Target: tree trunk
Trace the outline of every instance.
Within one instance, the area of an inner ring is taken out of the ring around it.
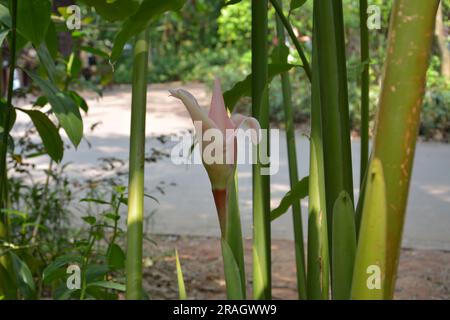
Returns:
[[[429,62],[429,56],[433,35],[436,11],[440,0],[395,0],[389,30],[389,35],[386,60],[384,69],[382,90],[380,96],[374,147],[373,158],[381,161],[385,178],[387,207],[387,265],[385,273],[387,298],[392,298],[394,288],[409,188],[423,98],[425,91],[426,74]]]
[[[441,3],[438,9],[436,17],[436,23],[435,32],[441,56],[441,73],[446,79],[450,80],[450,51],[448,47],[447,41],[447,33],[445,29],[444,20],[443,7],[443,3]]]

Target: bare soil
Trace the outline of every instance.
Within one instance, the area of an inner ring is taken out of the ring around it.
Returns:
[[[187,292],[189,299],[225,299],[225,285],[223,273],[219,239],[207,237],[179,236],[156,236],[152,238],[156,243],[147,245],[145,249],[144,287],[146,291],[151,293],[152,299],[178,299],[178,293],[175,264],[174,249],[178,249],[182,266]],[[450,252],[433,250],[402,249],[395,299],[450,299]],[[272,243],[272,263],[273,299],[297,299],[293,241],[275,239]],[[247,297],[251,297],[251,240],[245,240],[246,268],[249,292]]]

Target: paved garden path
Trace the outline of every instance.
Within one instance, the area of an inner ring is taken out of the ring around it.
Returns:
[[[151,216],[148,227],[151,232],[170,234],[219,235],[219,230],[215,210],[206,173],[201,165],[174,165],[168,157],[146,165],[146,188],[159,199],[159,205],[150,199],[146,199],[146,214]],[[450,145],[435,143],[419,143],[417,150],[409,200],[407,219],[404,237],[404,245],[410,247],[423,247],[450,250]],[[92,147],[83,141],[77,151],[72,149],[66,152],[64,162],[71,162],[71,172],[80,177],[100,173],[96,168],[99,157],[115,157],[127,160],[128,154],[128,139],[130,120],[130,87],[121,87],[105,93],[103,99],[96,99],[91,94],[89,100],[90,110],[85,119],[85,134]],[[151,85],[148,98],[147,135],[147,151],[151,153],[152,148],[170,152],[170,142],[162,144],[156,137],[160,135],[179,133],[192,128],[191,120],[181,103],[168,95],[167,89],[176,85]],[[242,164],[239,168],[239,198],[245,236],[251,236],[251,166]],[[289,190],[289,185],[284,132],[280,131],[280,172],[272,176],[272,205],[276,206],[285,193]],[[307,175],[309,153],[308,140],[298,131],[297,136],[297,144],[300,177]],[[274,238],[292,239],[291,214],[287,214],[272,224],[272,234]],[[192,84],[187,86],[203,106],[208,106],[210,97],[208,92],[203,85]],[[353,140],[352,145],[354,167],[359,167],[359,140]],[[304,226],[306,226],[306,200],[302,203]],[[355,187],[359,179],[359,173],[356,169],[354,173]],[[90,126],[99,123],[94,131],[90,131]],[[18,122],[25,121],[19,117]],[[356,187],[355,194],[359,191]]]

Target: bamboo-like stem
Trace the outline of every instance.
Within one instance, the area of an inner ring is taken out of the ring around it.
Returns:
[[[317,9],[315,14],[317,33],[318,70],[321,76],[319,80],[320,84],[322,131],[323,142],[326,197],[326,205],[329,247],[331,248],[332,231],[332,214],[334,204],[341,191],[347,191],[353,204],[352,172],[350,142],[348,104],[347,105],[345,54],[345,45],[343,41],[342,10],[342,3],[337,0],[315,0],[314,5]]]
[[[221,232],[221,242],[224,271],[227,293],[227,298],[233,300],[242,300],[246,298],[246,289],[244,253],[241,226],[238,206],[236,178],[235,176],[226,189],[214,189],[212,190],[218,215]]]
[[[270,238],[270,182],[269,175],[262,175],[260,170],[267,169],[268,164],[263,168],[260,157],[260,152],[265,149],[269,154],[269,138],[268,131],[269,127],[268,96],[268,80],[267,37],[268,34],[267,29],[268,0],[252,0],[252,110],[252,114],[259,122],[263,130],[267,130],[267,136],[263,135],[263,140],[258,146],[257,163],[253,165],[253,280],[253,293],[255,299],[271,299],[271,261]]]
[[[284,112],[288,158],[290,184],[291,190],[298,181],[297,154],[296,147],[295,130],[293,118],[293,110],[289,75],[287,72],[281,74],[281,79],[283,98]],[[294,234],[295,252],[296,262],[297,284],[298,297],[303,300],[306,299],[306,279],[303,234],[301,207],[300,201],[293,202],[292,209]],[[279,44],[284,44],[285,40],[285,33],[282,22],[278,16],[276,20],[277,35]]]
[[[281,22],[284,26],[287,32],[299,55],[303,65],[303,68],[310,82],[312,78],[311,74],[312,74],[310,65],[301,45],[300,44],[296,36],[288,19],[283,12],[281,3],[278,2],[278,0],[270,0],[270,1],[276,12]]]
[[[328,299],[329,293],[329,260],[328,237],[325,190],[323,148],[321,110],[320,78],[318,63],[318,51],[317,23],[316,19],[318,7],[314,4],[313,25],[313,53],[312,62],[313,66],[312,85],[311,127],[310,146],[310,167],[309,190],[309,206],[307,254],[308,254],[307,265],[307,293],[308,299]]]
[[[387,56],[384,69],[382,90],[380,96],[374,145],[373,157],[380,160],[383,167],[386,186],[387,208],[387,246],[386,297],[391,299],[393,295],[406,207],[421,110],[425,88],[425,84],[436,14],[440,0],[396,0],[393,5],[392,15],[390,20]]]
[[[130,136],[129,175],[128,202],[127,239],[126,282],[126,298],[134,300],[142,299],[143,295],[142,282],[142,255],[143,233],[144,197],[144,175],[145,153],[145,131],[146,109],[147,87],[148,55],[149,43],[148,31],[144,31],[137,36],[134,49],[134,58],[132,96],[132,102]]]
[[[346,50],[345,33],[342,0],[332,0],[333,7],[334,25],[335,31],[337,56],[338,78],[339,116],[340,114],[340,136],[342,145],[343,171],[344,190],[349,194],[353,206],[354,201],[353,184],[352,161],[350,131],[350,119],[348,95]],[[334,206],[334,202],[329,205]]]
[[[11,32],[10,55],[9,75],[7,93],[7,108],[3,125],[3,134],[0,149],[0,220],[0,239],[8,240],[8,217],[1,211],[7,207],[8,197],[7,157],[8,140],[10,129],[10,124],[12,113],[13,84],[14,78],[14,74],[16,63],[16,39],[17,33],[16,29],[17,23],[17,0],[13,0],[10,2],[11,6]],[[0,272],[5,272],[9,274],[0,275],[1,279],[13,274],[10,271],[12,267],[9,255],[2,255],[0,258]],[[9,288],[0,288],[0,295],[3,295],[7,298],[13,298],[12,292],[15,289]]]
[[[369,89],[370,77],[369,70],[370,66],[369,59],[369,34],[367,24],[368,15],[367,10],[368,4],[367,0],[360,0],[360,5],[359,9],[360,17],[360,52],[363,69],[361,76],[361,118],[360,133],[361,139],[360,162],[360,186],[362,186],[369,159]]]
[[[6,161],[7,156],[8,138],[10,130],[10,124],[12,113],[12,104],[13,90],[14,74],[16,62],[16,43],[17,7],[17,0],[13,0],[11,3],[12,22],[11,29],[10,58],[9,73],[7,95],[7,103],[4,122],[3,124],[3,129],[0,153],[0,176],[3,178],[0,182],[0,209],[5,209],[7,194],[7,182],[8,184]],[[1,226],[4,222],[4,217],[2,212],[0,212],[0,237],[2,238],[7,236],[6,226]]]
[[[235,173],[234,180],[230,183],[229,190],[229,195],[227,213],[227,221],[225,239],[229,245],[232,252],[235,260],[239,269],[240,276],[241,282],[242,296],[244,300],[246,297],[246,277],[245,272],[244,249],[242,233],[240,214],[238,202],[238,182],[237,173]]]

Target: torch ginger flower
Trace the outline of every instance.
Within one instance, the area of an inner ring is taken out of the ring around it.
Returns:
[[[192,94],[185,90],[181,89],[169,89],[170,95],[181,100],[187,109],[194,123],[198,140],[201,144],[202,157],[202,161],[210,180],[216,206],[219,217],[220,226],[223,235],[225,231],[227,205],[229,192],[230,183],[232,183],[236,167],[236,139],[238,129],[245,125],[252,129],[251,136],[252,143],[257,144],[259,140],[260,127],[258,121],[254,118],[238,114],[235,114],[230,117],[225,106],[224,99],[222,94],[220,80],[216,78],[209,113],[199,106],[198,102]],[[214,134],[214,141],[211,140],[208,131],[218,133],[220,137],[220,148],[214,148],[215,155],[212,161],[208,156],[206,151],[210,148],[211,144],[217,145],[218,134]],[[218,158],[223,161],[213,161]],[[205,143],[205,141],[211,141],[210,143]]]

